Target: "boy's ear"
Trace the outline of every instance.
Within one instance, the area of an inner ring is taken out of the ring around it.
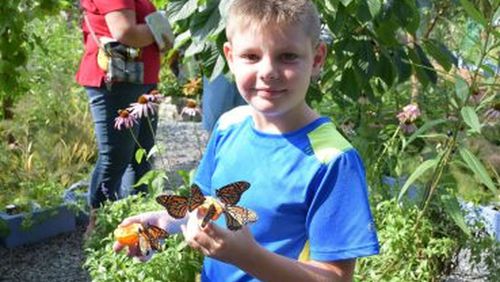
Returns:
[[[230,42],[225,42],[223,46],[223,50],[226,60],[231,71],[232,73],[233,67],[232,68],[233,63],[233,58],[232,47]]]
[[[325,43],[326,42],[320,42],[316,48],[313,60],[313,68],[312,75],[315,76],[319,75],[326,58],[327,52],[327,47]]]

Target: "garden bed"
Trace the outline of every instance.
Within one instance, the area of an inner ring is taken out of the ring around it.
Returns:
[[[5,223],[6,231],[5,235],[0,237],[0,241],[6,248],[14,248],[23,245],[38,242],[62,233],[74,231],[76,228],[75,213],[65,205],[63,205],[58,207],[34,212],[30,214],[26,213],[20,213],[11,215],[0,211],[0,219]]]

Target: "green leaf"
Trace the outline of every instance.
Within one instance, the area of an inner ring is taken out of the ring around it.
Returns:
[[[462,158],[468,166],[485,186],[493,192],[496,196],[497,190],[493,181],[487,172],[485,168],[479,159],[466,148],[464,147],[460,147],[459,152]]]
[[[405,149],[407,145],[411,144],[416,138],[421,137],[423,133],[437,125],[440,124],[447,122],[449,120],[443,119],[439,119],[437,120],[432,120],[427,122],[411,135],[408,139],[409,140],[404,140],[403,143],[402,150],[404,150]]]
[[[481,133],[481,126],[477,114],[472,107],[468,106],[461,108],[461,114],[464,121],[471,129],[474,132]]]
[[[159,147],[156,143],[150,150],[148,154],[147,155],[146,159],[148,160],[155,154],[159,152]]]
[[[368,7],[370,12],[371,16],[374,17],[380,12],[382,4],[380,0],[367,0]]]
[[[402,82],[406,81],[410,78],[411,74],[411,66],[409,63],[409,59],[407,54],[403,48],[399,48],[394,51],[394,53],[393,58],[392,58],[397,70],[398,74],[398,82]]]
[[[437,159],[430,159],[432,160],[427,160],[418,166],[415,170],[410,176],[402,187],[398,197],[398,201],[401,201],[402,197],[404,196],[411,185],[421,176],[428,170],[435,167],[437,165],[438,161]]]
[[[434,68],[420,46],[417,44],[415,44],[414,48],[408,48],[409,59],[410,58],[417,77],[420,82],[426,87],[430,82],[436,85],[437,79],[437,75]]]
[[[353,0],[340,0],[340,2],[341,2],[343,6],[347,7]]]
[[[225,65],[225,61],[224,56],[220,55],[217,58],[217,60],[211,74],[210,80],[212,80],[214,79],[223,72]]]
[[[155,179],[167,177],[165,171],[155,170],[150,170],[137,181],[138,182],[134,184],[133,187],[137,187],[144,184],[150,186],[151,186],[151,184]]]
[[[360,85],[357,80],[356,74],[353,68],[348,68],[343,70],[342,76],[339,87],[341,91],[349,97],[355,100],[359,97],[361,91],[360,86]]]
[[[169,12],[169,20],[173,23],[185,19],[189,17],[194,13],[196,12],[197,8],[197,0],[190,0],[186,1],[183,0],[179,1],[170,1],[167,9]]]
[[[488,23],[484,16],[482,15],[480,11],[476,9],[472,3],[467,0],[459,0],[466,12],[471,18],[485,27],[489,26],[488,25]]]
[[[440,42],[436,40],[428,40],[424,43],[425,48],[430,55],[447,71],[449,71],[454,63],[455,60],[452,53],[447,49],[445,45]]]
[[[469,86],[467,82],[461,77],[457,75],[456,77],[455,75],[455,91],[457,95],[457,96],[461,101],[464,105],[466,103],[469,97]]]
[[[416,5],[416,1],[412,0],[399,0],[393,2],[393,12],[395,17],[400,21],[401,27],[405,29],[412,34],[415,34],[419,26],[420,22],[420,15],[418,9]]]
[[[192,20],[190,25],[190,29],[192,34],[193,40],[201,42],[205,41],[208,37],[215,34],[223,29],[221,18],[218,7],[216,2],[211,2],[205,9],[198,14]]]
[[[465,221],[463,214],[463,212],[458,201],[456,197],[449,195],[444,195],[440,197],[443,204],[445,210],[448,214],[462,231],[470,237],[471,236],[471,232]]]
[[[379,59],[375,66],[375,76],[377,76],[381,78],[388,86],[391,86],[394,82],[396,77],[396,73],[397,71],[395,66],[390,57],[385,54],[385,52],[379,56]]]
[[[137,149],[137,150],[135,154],[135,159],[138,164],[140,164],[141,163],[143,158],[146,154],[146,150],[144,148],[141,148]]]
[[[415,43],[415,47],[420,63],[424,66],[419,66],[418,69],[424,72],[427,77],[431,83],[436,84],[437,82],[437,75],[433,65],[432,64],[423,50],[420,45],[416,44]]]

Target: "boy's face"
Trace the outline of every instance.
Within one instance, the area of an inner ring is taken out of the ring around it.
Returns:
[[[310,83],[311,77],[319,74],[326,55],[326,47],[322,42],[316,47],[312,46],[311,39],[298,24],[279,28],[270,26],[251,28],[247,26],[239,27],[235,30],[230,41],[224,45],[224,52],[231,70],[234,75],[240,93],[256,112],[264,117],[292,117],[302,114],[306,109],[305,96]]]

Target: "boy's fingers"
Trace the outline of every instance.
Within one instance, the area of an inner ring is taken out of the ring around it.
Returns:
[[[128,249],[127,256],[132,257],[137,257],[142,256],[142,255],[137,245],[132,245],[128,247]]]
[[[129,225],[133,223],[141,223],[140,218],[139,216],[133,216],[125,219],[117,226],[119,227],[123,227]]]
[[[115,241],[113,245],[113,251],[115,252],[119,252],[126,246],[122,244],[116,241]]]

